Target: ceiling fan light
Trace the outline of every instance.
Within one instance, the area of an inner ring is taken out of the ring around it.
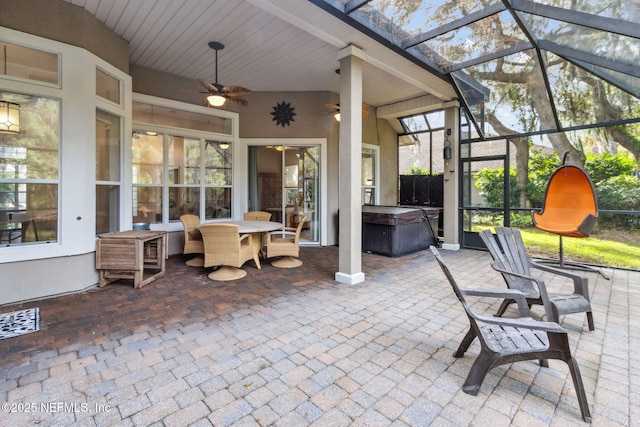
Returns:
[[[207,98],[208,103],[212,106],[215,107],[219,107],[224,105],[226,101],[226,98],[220,95],[209,95]]]
[[[341,119],[340,112],[336,112],[334,115],[335,120],[339,122],[340,122],[340,117]]]
[[[229,148],[230,146],[230,144],[228,143],[220,143],[219,146],[221,149],[225,150]]]

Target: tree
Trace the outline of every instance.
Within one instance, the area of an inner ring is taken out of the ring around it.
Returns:
[[[552,175],[561,164],[561,160],[556,153],[545,156],[538,150],[533,150],[529,162],[529,172],[527,184],[527,197],[532,207],[542,207],[544,203],[544,199],[547,185]],[[524,203],[519,206],[526,206]]]
[[[486,62],[452,72],[457,76],[489,90],[490,98],[471,106],[478,119],[483,107],[486,121],[499,135],[516,135],[511,140],[515,144],[517,153],[528,152],[528,142],[520,139],[517,135],[537,130],[551,130],[557,128],[555,109],[562,128],[610,122],[622,119],[639,117],[640,104],[632,88],[627,92],[602,79],[555,53],[553,47],[523,49],[524,44],[534,41],[547,40],[558,46],[624,63],[633,62],[637,49],[637,39],[606,31],[588,30],[580,25],[530,13],[519,13],[502,11],[468,24],[461,29],[454,29],[424,43],[417,43],[414,48],[443,68],[486,55],[490,57]],[[374,7],[379,13],[370,13],[370,18],[400,41],[410,40],[420,32],[427,32],[494,5],[495,0],[462,0],[434,4],[412,0],[379,0]],[[640,8],[615,0],[601,0],[597,2],[577,2],[573,0],[555,0],[552,6],[584,13],[620,19],[622,24],[640,19]],[[640,145],[635,126],[618,126],[589,132],[589,142],[596,152],[608,151],[613,153],[617,150],[615,142],[629,151],[636,159],[640,158]],[[568,163],[583,167],[586,158],[585,151],[579,136],[569,133],[554,133],[546,136],[560,158],[569,152]],[[518,118],[518,129],[501,117],[508,108],[510,114]],[[515,53],[495,58],[490,55],[513,48]],[[517,169],[526,171],[525,156],[521,154]]]

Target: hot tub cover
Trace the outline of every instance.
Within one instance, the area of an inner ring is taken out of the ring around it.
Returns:
[[[419,223],[426,220],[421,209],[417,208],[410,208],[391,206],[386,206],[366,205],[362,207],[362,217],[363,223],[387,225],[402,225],[415,223]]]

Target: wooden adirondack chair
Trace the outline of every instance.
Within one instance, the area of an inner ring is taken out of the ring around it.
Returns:
[[[589,423],[591,418],[585,391],[577,361],[571,354],[567,331],[555,322],[545,322],[536,320],[530,317],[526,298],[520,291],[513,289],[463,289],[459,288],[444,261],[435,247],[431,246],[431,250],[466,313],[470,323],[470,328],[453,357],[461,358],[477,336],[481,349],[468,374],[463,387],[465,393],[476,396],[486,375],[493,367],[510,363],[529,360],[540,360],[542,366],[547,367],[546,359],[555,359],[564,361],[568,365],[575,389],[583,420]],[[466,302],[465,296],[508,298],[516,301],[522,317],[511,319],[475,314]]]
[[[534,304],[544,305],[546,312],[551,314],[545,319],[559,323],[559,316],[574,313],[586,313],[588,324],[590,332],[594,330],[594,324],[588,289],[588,278],[560,269],[534,262],[528,256],[519,230],[506,227],[495,227],[495,235],[488,229],[481,232],[480,236],[487,247],[494,261],[492,266],[496,271],[500,272],[509,288],[518,290],[524,294],[529,305]],[[572,293],[548,293],[543,279],[530,273],[532,269],[549,272],[571,279],[574,288]],[[514,299],[505,299],[497,312],[497,316],[502,316]]]

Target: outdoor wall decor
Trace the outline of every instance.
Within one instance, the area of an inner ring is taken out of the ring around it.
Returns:
[[[291,106],[291,103],[287,103],[283,101],[277,104],[273,108],[274,112],[269,113],[274,116],[272,120],[276,121],[276,125],[280,125],[283,127],[286,125],[290,125],[290,122],[295,120],[294,117],[298,114],[294,112],[295,108]]]

